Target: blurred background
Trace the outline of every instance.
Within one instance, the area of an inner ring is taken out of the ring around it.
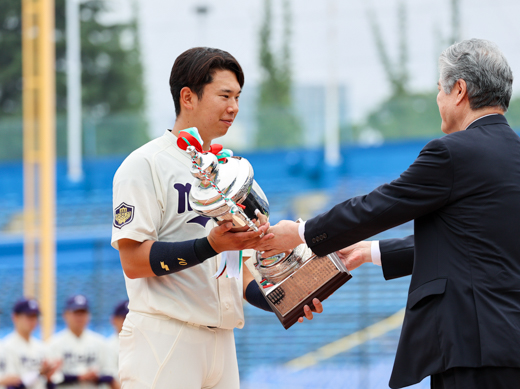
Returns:
[[[180,0],[73,0],[78,10],[76,17],[66,16],[66,0],[55,0],[56,100],[56,328],[63,329],[62,310],[65,299],[73,293],[84,293],[92,303],[91,329],[110,335],[109,317],[116,303],[127,297],[118,254],[110,245],[112,216],[111,189],[113,175],[124,158],[133,150],[172,127],[176,116],[168,85],[170,69],[177,55],[194,46],[211,46],[230,51],[243,66],[246,81],[240,101],[240,112],[229,132],[220,142],[252,162],[257,180],[270,200],[272,224],[282,219],[309,218],[350,197],[363,194],[397,177],[416,157],[428,140],[442,136],[437,105],[437,59],[441,51],[454,42],[474,37],[495,41],[504,53],[516,75],[520,67],[520,27],[513,17],[520,12],[520,3],[513,0],[382,0],[360,1],[330,0]],[[242,388],[386,388],[399,336],[402,309],[406,301],[409,278],[385,282],[379,267],[366,265],[353,272],[354,278],[325,302],[325,312],[314,320],[285,331],[274,316],[246,305],[246,328],[235,331]],[[21,1],[1,0],[0,5],[0,286],[0,337],[12,330],[10,315],[12,304],[24,293],[24,208]],[[513,129],[520,128],[520,98],[514,93],[507,117]],[[66,98],[77,95],[79,131],[70,136],[72,108]],[[401,237],[413,233],[412,221],[374,238]],[[72,48],[79,59],[77,84],[66,80],[74,68],[70,66]],[[78,33],[73,46],[66,24],[75,23]],[[429,388],[428,379],[413,387]]]

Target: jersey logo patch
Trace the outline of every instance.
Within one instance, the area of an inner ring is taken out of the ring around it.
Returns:
[[[115,209],[114,214],[114,224],[113,222],[114,227],[121,229],[125,225],[129,224],[133,220],[135,207],[127,204],[123,202]]]

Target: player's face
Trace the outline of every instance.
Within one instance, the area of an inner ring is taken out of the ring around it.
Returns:
[[[38,324],[38,320],[39,318],[37,314],[17,314],[13,316],[13,322],[15,327],[18,332],[28,336],[35,330]]]
[[[73,333],[78,334],[82,333],[84,329],[85,329],[89,322],[90,316],[89,312],[85,310],[79,310],[75,311],[66,311],[64,314],[64,319],[68,327]]]
[[[213,75],[213,81],[204,87],[202,98],[199,100],[195,94],[193,116],[195,121],[192,126],[197,127],[202,137],[211,140],[225,135],[232,124],[239,110],[239,98],[241,91],[240,86],[234,73],[228,70],[217,70]]]

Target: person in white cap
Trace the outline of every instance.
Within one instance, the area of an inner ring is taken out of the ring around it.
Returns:
[[[52,337],[49,344],[53,357],[62,361],[62,366],[59,372],[53,377],[53,381],[59,384],[60,388],[69,389],[77,388],[88,389],[93,389],[101,385],[109,384],[113,389],[119,387],[113,376],[108,372],[107,351],[104,337],[86,328],[90,319],[89,305],[86,296],[78,294],[67,299],[63,316],[67,327]]]

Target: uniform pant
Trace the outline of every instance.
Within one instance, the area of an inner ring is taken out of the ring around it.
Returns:
[[[119,373],[123,389],[239,389],[239,380],[238,369],[233,331],[189,324],[170,318],[131,312],[126,317],[120,336]]]
[[[431,376],[431,389],[511,389],[520,388],[520,368],[496,367],[483,367],[479,368],[457,367],[441,373],[435,374]]]

